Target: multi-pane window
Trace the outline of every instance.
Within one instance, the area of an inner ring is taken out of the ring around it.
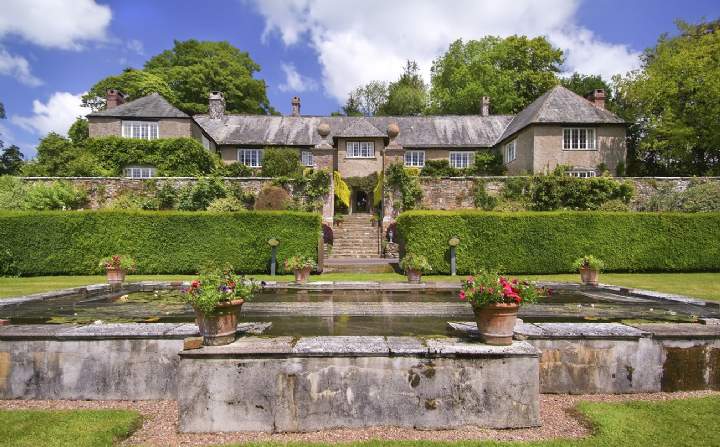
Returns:
[[[152,140],[159,138],[158,129],[158,123],[150,121],[122,121],[122,137],[129,138]]]
[[[509,143],[505,145],[505,149],[504,153],[505,163],[507,163],[511,162],[516,159],[516,140],[514,140]]]
[[[374,146],[374,142],[362,141],[349,141],[346,143],[347,149],[347,158],[375,158]]]
[[[409,150],[405,152],[404,160],[405,158],[405,166],[410,167],[418,167],[422,168],[425,164],[425,151],[421,150]]]
[[[472,165],[474,158],[474,152],[465,151],[461,152],[449,152],[449,163],[451,167],[459,169],[464,169],[468,168]]]
[[[261,167],[262,157],[262,149],[238,149],[237,156],[237,161],[249,167]]]
[[[301,161],[304,166],[312,167],[314,164],[313,155],[311,151],[302,151],[301,154]]]
[[[588,170],[586,171],[571,171],[567,172],[567,175],[574,177],[585,178],[596,177],[596,172],[592,170]]]
[[[124,176],[132,178],[150,178],[155,176],[156,169],[152,167],[129,166],[129,167],[124,168]]]
[[[592,150],[596,148],[595,128],[565,128],[563,131],[563,149],[568,150]]]

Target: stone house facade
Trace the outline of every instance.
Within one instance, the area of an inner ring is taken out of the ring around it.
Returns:
[[[190,116],[179,110],[156,93],[127,102],[119,91],[108,90],[107,109],[88,114],[90,137],[114,135],[132,138],[194,137],[210,151],[216,151],[225,163],[242,163],[259,170],[262,164],[263,150],[268,147],[291,147],[299,151],[303,164],[310,167],[338,171],[342,177],[364,177],[384,170],[392,162],[402,162],[409,167],[422,168],[427,160],[447,160],[452,167],[463,169],[472,166],[476,152],[496,150],[501,153],[509,175],[549,172],[559,164],[571,166],[571,176],[595,176],[601,164],[613,173],[626,154],[626,123],[604,108],[604,91],[596,90],[585,99],[559,85],[544,94],[517,115],[490,115],[489,98],[483,97],[480,114],[463,116],[415,116],[389,117],[305,116],[300,114],[300,98],[292,98],[292,114],[284,116],[229,114],[225,112],[225,101],[221,92],[212,92],[209,97],[209,113]],[[370,191],[352,191],[352,211],[367,211]]]

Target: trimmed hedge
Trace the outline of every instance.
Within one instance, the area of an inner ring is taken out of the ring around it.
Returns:
[[[99,273],[97,263],[102,257],[117,253],[128,254],[138,261],[138,273],[149,274],[174,273],[195,273],[198,266],[207,261],[230,262],[239,272],[248,273],[268,272],[271,249],[267,242],[271,238],[279,239],[278,254],[279,266],[291,255],[301,255],[317,259],[318,239],[321,233],[321,217],[317,214],[298,212],[255,212],[221,213],[168,211],[164,212],[134,211],[86,211],[64,212],[0,212],[0,253],[7,250],[21,275],[73,275]]]
[[[585,254],[592,254],[605,261],[607,271],[720,271],[720,213],[697,213],[561,212],[528,212],[506,213],[471,211],[450,212],[436,211],[410,211],[400,215],[397,220],[405,251],[427,256],[435,274],[450,272],[448,240],[455,235],[460,238],[460,244],[457,248],[457,268],[459,273],[471,273],[483,268],[499,269],[508,273],[524,273],[543,274],[570,272],[573,260]]]

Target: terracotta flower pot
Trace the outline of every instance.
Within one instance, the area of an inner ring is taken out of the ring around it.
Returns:
[[[412,284],[418,284],[422,281],[421,280],[422,273],[414,270],[408,269],[406,273],[408,278],[408,282]]]
[[[597,286],[598,284],[599,271],[590,269],[583,266],[580,271],[581,280],[583,284],[593,286]]]
[[[209,346],[214,346],[225,345],[231,343],[236,340],[237,324],[237,316],[245,300],[240,299],[218,304],[212,312],[207,314],[195,308],[196,318],[196,322],[198,325],[200,334],[203,338],[203,344]]]
[[[294,270],[295,280],[296,283],[306,283],[308,280],[310,275],[311,269],[311,267],[305,267],[305,268]]]
[[[125,279],[125,271],[119,268],[106,268],[107,282],[112,285],[118,285],[123,283]]]
[[[477,306],[473,305],[473,310],[479,332],[484,342],[491,345],[510,345],[512,342],[519,305],[514,303],[510,304],[506,303],[495,303],[481,306]]]

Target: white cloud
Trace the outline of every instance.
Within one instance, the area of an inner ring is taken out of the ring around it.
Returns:
[[[279,90],[285,92],[290,91],[297,92],[317,90],[317,83],[313,79],[300,74],[293,64],[286,64],[284,63],[280,65],[285,75],[286,81],[278,86]]]
[[[139,55],[144,55],[144,45],[142,41],[136,39],[132,39],[126,42],[126,48],[130,51]]]
[[[13,115],[9,120],[14,124],[39,135],[45,135],[50,132],[56,132],[65,136],[69,128],[78,117],[87,114],[87,110],[81,106],[81,98],[84,93],[76,94],[76,95],[66,92],[55,92],[51,96],[46,104],[37,99],[33,101],[33,115],[29,116],[23,116]]]
[[[104,41],[106,37],[106,32],[112,16],[110,7],[106,5],[99,5],[93,0],[3,0],[0,16],[0,38],[10,35],[16,35],[29,42],[43,47],[78,50],[82,48],[83,43],[93,41]]]
[[[13,77],[23,84],[30,86],[37,86],[42,84],[42,81],[32,74],[29,62],[24,57],[11,54],[4,48],[0,47],[0,75],[7,75]]]
[[[616,72],[624,72],[637,66],[638,54],[623,45],[614,45],[601,41],[588,30],[577,26],[574,21],[580,0],[512,0],[456,0],[451,3],[429,0],[367,0],[359,5],[341,0],[255,0],[256,7],[266,20],[263,39],[276,33],[288,47],[306,40],[317,53],[322,69],[324,90],[343,103],[348,92],[355,87],[373,80],[392,81],[399,75],[406,59],[415,59],[428,80],[432,60],[443,53],[451,42],[458,38],[475,39],[488,35],[505,36],[515,34],[534,36],[544,35],[567,52],[566,70],[601,74],[608,78]]]

